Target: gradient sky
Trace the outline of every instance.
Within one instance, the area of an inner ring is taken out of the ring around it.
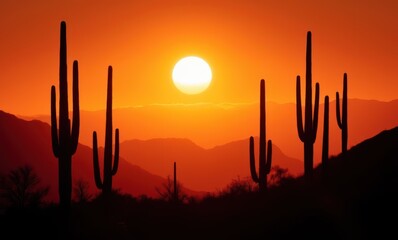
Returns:
[[[264,78],[267,82],[267,100],[280,103],[295,102],[295,76],[305,74],[305,51],[306,33],[309,29],[313,34],[313,78],[321,84],[321,97],[327,94],[334,98],[335,91],[341,91],[343,73],[347,71],[349,80],[349,98],[374,99],[386,101],[398,98],[398,17],[398,0],[377,1],[336,0],[332,1],[270,1],[204,0],[196,1],[168,0],[124,1],[86,0],[55,1],[51,0],[1,0],[0,5],[0,87],[0,109],[12,113],[21,115],[50,114],[50,87],[55,84],[58,89],[59,35],[60,21],[65,20],[67,24],[68,64],[69,83],[71,87],[72,60],[78,59],[80,72],[80,107],[85,110],[105,109],[107,66],[112,64],[114,71],[114,108],[158,103],[162,104],[207,102],[212,103],[243,103],[258,102],[259,79]],[[213,81],[208,90],[201,94],[193,96],[183,94],[174,87],[171,78],[172,66],[181,58],[190,55],[196,55],[206,60],[213,69]]]

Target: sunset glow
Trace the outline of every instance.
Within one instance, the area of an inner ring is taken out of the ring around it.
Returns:
[[[360,239],[367,235],[383,239],[397,234],[389,219],[397,219],[398,143],[398,0],[277,1],[265,0],[135,0],[110,1],[0,0],[0,220],[4,238],[121,239],[305,239],[314,236],[335,239]]]
[[[189,56],[191,57],[186,57],[178,61],[174,67],[172,75],[173,81],[176,87],[182,92],[188,94],[197,94],[202,92],[207,89],[211,82],[212,76],[211,69],[207,62],[200,58],[193,56]]]

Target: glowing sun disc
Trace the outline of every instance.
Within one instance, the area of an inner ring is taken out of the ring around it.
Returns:
[[[178,61],[174,67],[172,74],[172,78],[175,86],[182,92],[186,94],[197,94],[202,92],[206,90],[211,83],[212,75],[211,69],[208,63],[202,59],[198,57],[192,56],[183,58]]]

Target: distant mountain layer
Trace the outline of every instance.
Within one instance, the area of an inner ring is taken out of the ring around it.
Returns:
[[[121,131],[121,141],[126,141],[132,139],[176,138],[190,139],[201,147],[210,148],[233,141],[247,139],[252,135],[259,136],[259,103],[253,104],[195,104],[191,105],[177,104],[159,104],[119,109],[113,109],[113,115],[114,127],[118,127]],[[387,102],[372,100],[348,99],[348,129],[349,133],[348,142],[349,147],[353,146],[368,138],[373,136],[381,131],[392,128],[398,125],[398,100]],[[296,105],[292,103],[282,104],[267,102],[266,110],[267,114],[267,138],[272,139],[286,155],[303,160],[303,146],[298,137],[296,122]],[[101,137],[104,133],[105,111],[81,111],[81,133],[80,140],[82,144],[91,145],[92,139],[92,133],[95,129]],[[336,115],[336,104],[334,96],[330,96],[330,155],[336,155],[341,152],[341,131],[337,128]],[[324,106],[320,103],[319,110],[319,123],[314,152],[315,162],[320,163],[323,123],[323,116]],[[40,116],[35,118],[49,122],[49,116]],[[322,97],[319,102],[324,102]]]
[[[133,140],[126,141],[121,144],[121,154],[128,160],[155,174],[162,176],[172,175],[172,171],[173,161],[177,162],[179,180],[188,187],[198,190],[209,191],[214,191],[219,190],[227,185],[233,179],[250,177],[249,158],[249,139],[242,140],[229,143],[209,149],[205,149],[195,145],[192,141],[185,139],[170,139]],[[303,165],[300,160],[288,157],[275,145],[273,145],[273,151],[272,166],[278,165],[289,170],[289,172],[295,175],[302,173]],[[258,170],[258,155],[259,147],[257,138],[255,138],[256,166]]]
[[[49,201],[58,201],[58,160],[54,157],[52,151],[50,125],[39,121],[28,121],[22,120],[10,114],[0,111],[0,174],[6,174],[11,170],[26,164],[31,165],[41,179],[43,185],[50,185]],[[122,158],[120,158],[119,168],[113,183],[114,188],[119,189],[124,192],[137,196],[144,194],[153,197],[159,197],[156,188],[161,189],[166,179],[150,173],[135,165],[128,162]],[[79,144],[78,149],[72,160],[72,169],[73,181],[81,179],[89,183],[91,193],[97,192],[94,181],[93,172],[92,153],[92,149],[84,145]],[[185,189],[186,192],[191,195],[200,195],[200,193]],[[100,160],[102,157],[103,149],[100,149]],[[102,165],[102,159],[99,163]],[[102,174],[102,166],[101,167],[101,176]]]

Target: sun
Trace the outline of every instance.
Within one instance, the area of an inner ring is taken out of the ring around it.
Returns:
[[[194,56],[189,56],[183,58],[178,61],[174,67],[172,74],[172,78],[175,86],[182,92],[186,94],[198,94],[206,90],[210,84],[212,79],[212,72],[210,67],[208,63],[201,58]]]

